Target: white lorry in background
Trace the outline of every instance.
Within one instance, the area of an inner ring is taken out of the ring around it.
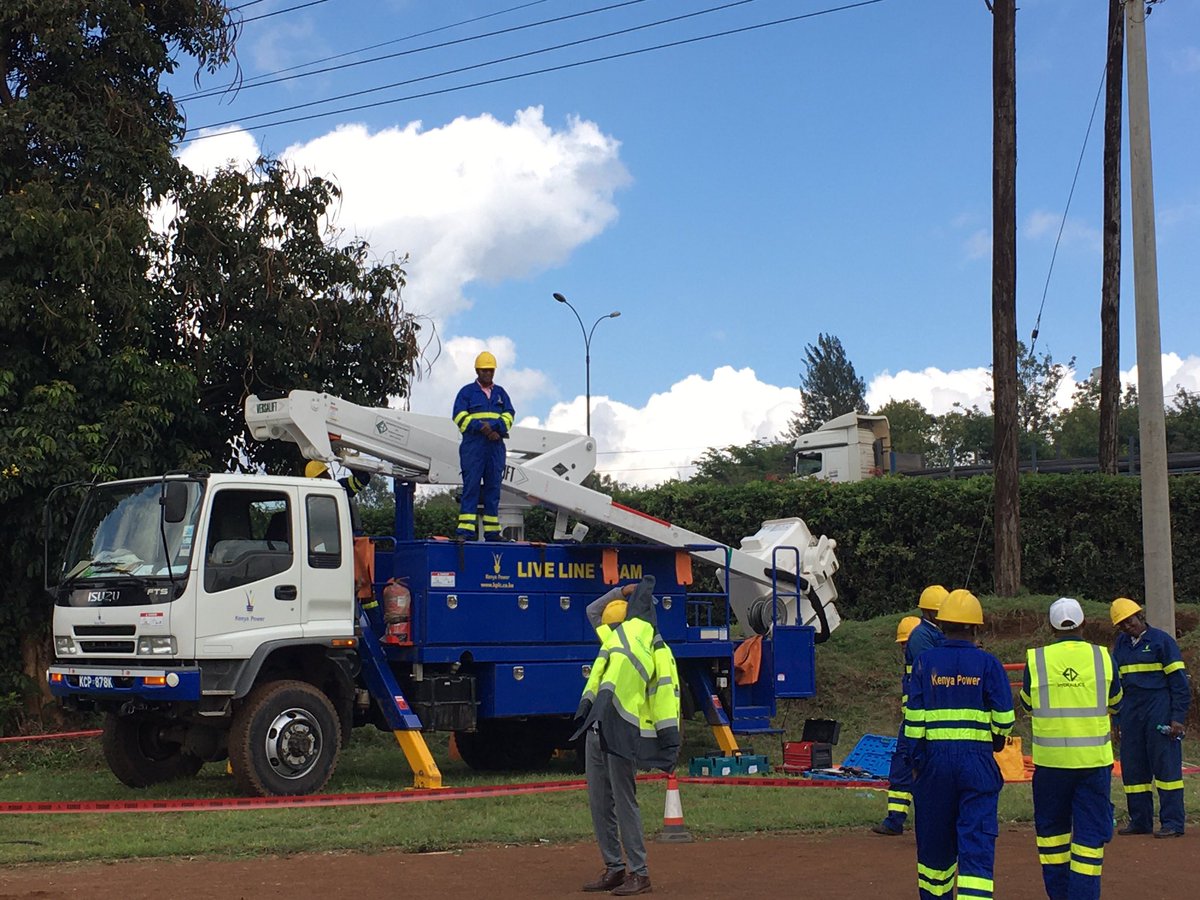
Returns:
[[[889,422],[886,416],[860,414],[852,412],[827,421],[815,431],[799,436],[795,442],[797,475],[835,482],[856,482],[892,471],[892,457]]]

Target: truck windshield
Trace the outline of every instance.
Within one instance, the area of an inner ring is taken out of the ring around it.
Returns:
[[[155,480],[145,482],[105,485],[93,488],[86,497],[64,559],[63,580],[120,578],[129,576],[152,577],[184,574],[188,569],[193,546],[202,490],[197,482],[187,480],[188,500],[183,522],[163,524],[160,500],[163,482]]]

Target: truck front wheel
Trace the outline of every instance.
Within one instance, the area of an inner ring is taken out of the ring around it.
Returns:
[[[234,717],[229,743],[229,758],[236,784],[240,792],[265,796],[312,794],[324,787],[334,772],[339,756],[341,735],[338,716],[330,700],[310,683],[293,680],[264,683],[251,691]]]
[[[109,713],[105,721],[102,738],[102,750],[109,767],[120,781],[130,787],[139,788],[196,774],[204,763],[201,758],[185,750],[181,742],[171,739],[167,723],[157,717],[142,713],[124,716]]]

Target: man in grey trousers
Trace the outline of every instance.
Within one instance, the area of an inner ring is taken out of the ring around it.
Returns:
[[[647,869],[645,842],[639,806],[632,788],[636,783],[636,762],[603,752],[597,723],[593,723],[585,733],[585,766],[590,812],[605,870],[597,879],[584,885],[583,890],[589,892],[611,891],[621,886],[627,877],[622,856],[621,835],[626,837],[629,871],[645,873]],[[588,605],[586,613],[602,644],[614,625],[624,620],[629,597],[637,585],[632,583],[612,589]]]

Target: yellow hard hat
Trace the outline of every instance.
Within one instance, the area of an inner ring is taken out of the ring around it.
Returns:
[[[900,643],[906,642],[909,638],[912,632],[922,621],[920,617],[914,616],[906,616],[898,623],[895,642]]]
[[[983,625],[983,618],[982,607],[979,600],[970,591],[963,589],[957,589],[950,592],[942,603],[937,616],[938,621],[952,623],[979,625]]]
[[[1121,597],[1113,601],[1110,608],[1110,613],[1112,624],[1117,625],[1131,616],[1143,610],[1143,607],[1132,600],[1127,598]]]
[[[482,351],[476,358],[474,364],[474,369],[495,369],[497,364],[496,359],[493,354],[487,351]]]
[[[318,478],[324,476],[328,470],[327,466],[324,462],[317,460],[311,460],[307,462],[304,472],[306,478]]]
[[[619,624],[625,620],[627,609],[627,601],[619,598],[608,603],[605,607],[602,614],[602,624],[611,626]]]
[[[949,593],[946,588],[939,584],[935,584],[927,587],[923,590],[920,596],[918,607],[922,609],[939,610],[942,604],[947,597]]]

